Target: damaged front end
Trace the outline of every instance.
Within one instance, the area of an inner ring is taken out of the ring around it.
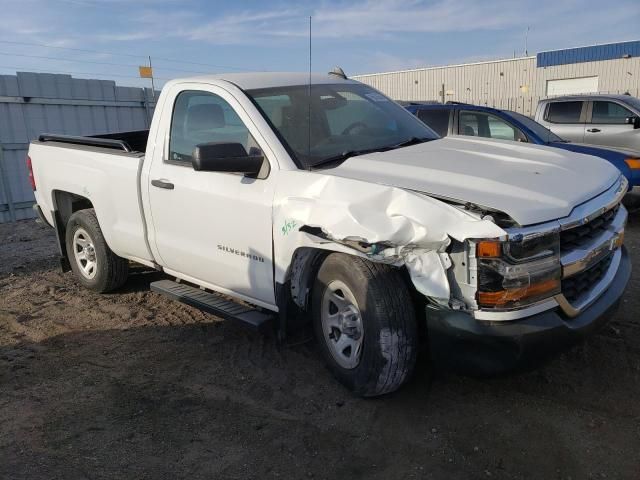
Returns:
[[[308,294],[303,273],[310,250],[337,251],[359,256],[372,261],[406,268],[416,290],[432,302],[444,307],[460,309],[475,308],[475,293],[468,274],[458,275],[457,268],[465,267],[463,258],[456,255],[454,251],[470,239],[505,238],[505,231],[488,216],[461,205],[454,205],[423,194],[394,187],[320,174],[311,175],[288,172],[287,196],[276,201],[274,213],[275,229],[276,281],[281,284],[290,281],[294,302],[302,307],[306,304]],[[454,260],[463,264],[456,266]]]

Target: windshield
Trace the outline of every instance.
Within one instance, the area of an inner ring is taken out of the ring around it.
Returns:
[[[352,83],[338,83],[279,87],[256,90],[250,90],[246,92],[260,108],[300,167],[309,168],[332,160],[378,150],[383,150],[439,138],[436,133],[399,105],[366,85]]]
[[[553,142],[565,142],[565,140],[558,136],[542,125],[530,118],[526,116],[516,112],[510,111],[504,111],[504,113],[510,116],[530,130],[537,136],[541,138],[544,142],[548,143]]]

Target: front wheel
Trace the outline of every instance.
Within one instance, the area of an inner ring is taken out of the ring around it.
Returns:
[[[66,230],[66,245],[67,253],[71,267],[80,283],[87,288],[102,293],[108,292],[117,288],[124,284],[128,275],[128,261],[114,254],[106,243],[93,208],[75,212],[69,219]]]
[[[337,379],[355,393],[362,396],[375,396],[395,391],[410,378],[415,366],[418,347],[418,335],[415,312],[409,291],[399,271],[388,265],[373,263],[361,258],[338,253],[334,253],[327,257],[320,269],[313,290],[314,329],[324,360]]]

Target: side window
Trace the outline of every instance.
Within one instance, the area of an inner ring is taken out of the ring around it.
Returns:
[[[480,136],[480,128],[477,114],[469,112],[460,112],[459,117],[458,133],[461,135],[472,136]]]
[[[582,101],[570,101],[566,102],[553,102],[548,105],[545,119],[550,122],[555,123],[581,123],[580,120],[583,103]]]
[[[496,139],[526,141],[526,138],[523,133],[504,120],[496,116],[490,114],[479,112],[475,112],[461,111],[459,117],[459,135],[476,136]]]
[[[244,124],[229,104],[223,99],[215,94],[199,91],[184,91],[179,94],[175,102],[171,124],[168,160],[180,162],[191,162],[193,149],[199,144],[215,142],[230,142],[242,144],[249,153],[257,148],[255,141]]]
[[[626,118],[634,116],[633,113],[624,107],[616,103],[608,101],[594,101],[593,104],[591,123],[598,124],[626,124]]]
[[[440,109],[419,109],[417,113],[418,118],[437,133],[439,136],[444,137],[448,135],[449,117],[449,111]]]

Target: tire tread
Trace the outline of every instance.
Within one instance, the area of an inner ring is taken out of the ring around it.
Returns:
[[[337,253],[332,253],[326,258],[321,270],[328,268],[334,274],[349,272],[348,276],[352,278],[361,278],[365,285],[366,306],[367,312],[365,316],[376,324],[376,328],[365,327],[365,349],[371,348],[372,332],[380,337],[372,339],[377,342],[375,354],[367,355],[368,364],[358,368],[357,373],[346,372],[332,364],[331,359],[324,354],[330,368],[339,380],[353,390],[355,394],[366,397],[386,394],[395,391],[411,377],[417,360],[418,342],[417,326],[413,300],[399,269],[390,265],[372,262],[360,257]],[[319,342],[325,340],[318,335]]]
[[[399,332],[417,338],[415,323],[415,315],[411,298],[406,288],[398,288],[398,285],[405,286],[397,269],[385,264],[371,262],[356,256],[354,261],[358,264],[374,287],[388,293],[384,295],[376,295],[376,308],[380,313],[384,312],[388,318],[387,327],[391,336],[397,336]],[[417,345],[403,345],[400,349],[400,354],[387,371],[386,379],[371,378],[371,388],[375,384],[372,392],[369,388],[363,395],[380,395],[397,390],[412,374],[415,366],[417,350]]]

